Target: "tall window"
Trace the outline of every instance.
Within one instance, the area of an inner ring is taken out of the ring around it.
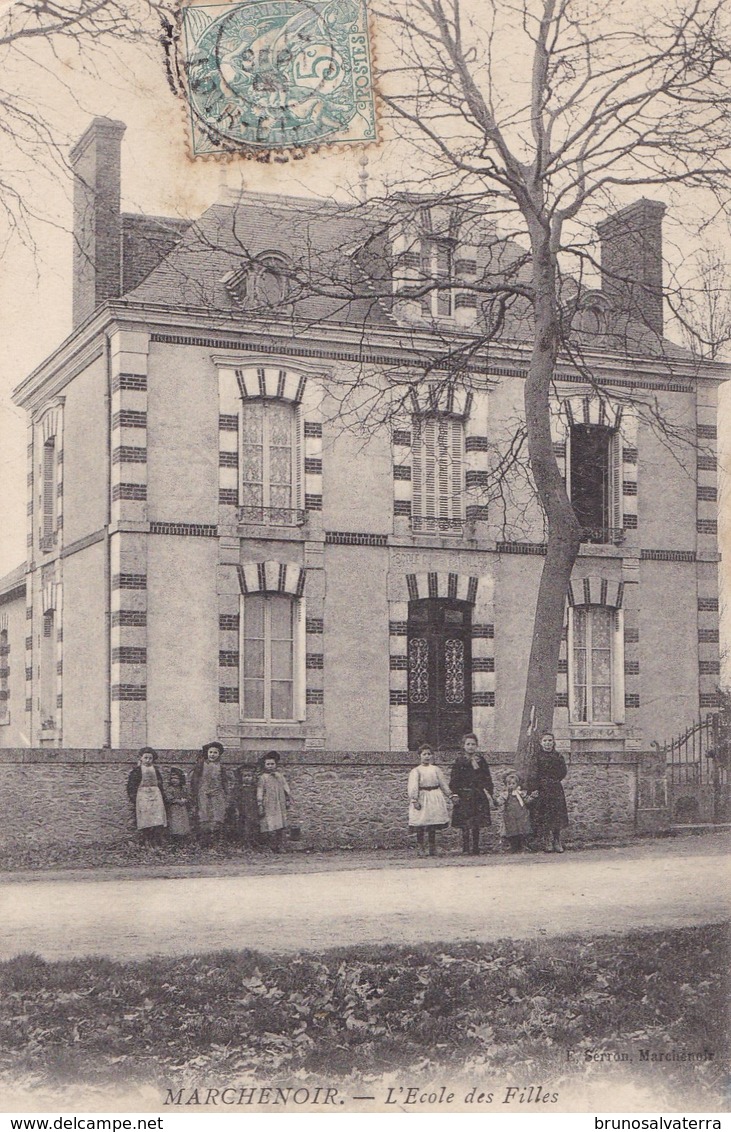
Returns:
[[[617,614],[615,610],[602,606],[579,606],[572,609],[572,721],[580,723],[607,723],[613,721],[614,710],[613,685],[614,657],[614,639]]]
[[[287,595],[263,593],[247,594],[243,601],[242,708],[244,719],[264,721],[283,721],[296,719],[295,675],[296,627],[297,602]]]
[[[42,454],[42,510],[41,549],[47,550],[51,548],[55,540],[57,516],[57,462],[55,438],[51,438],[44,443]]]
[[[464,426],[462,420],[444,416],[419,416],[413,419],[412,464],[412,526],[415,531],[435,531],[461,528],[464,511]]]
[[[572,424],[570,432],[570,490],[571,500],[577,519],[583,530],[584,541],[603,543],[614,541],[620,523],[615,498],[617,487],[618,470],[615,466],[618,441],[616,430],[602,425]]]
[[[7,628],[0,630],[0,722],[6,721],[8,715],[9,705],[9,638]]]
[[[423,599],[410,602],[408,614],[408,748],[413,749],[426,741],[437,747],[459,748],[463,734],[472,728],[471,653],[471,606],[466,603],[445,599]]]
[[[300,505],[299,430],[297,408],[290,402],[260,399],[243,401],[241,511],[243,520],[284,525],[296,523]]]
[[[452,242],[447,240],[430,240],[422,242],[422,272],[428,279],[437,284],[423,297],[424,312],[434,317],[451,317],[454,313],[454,258]]]

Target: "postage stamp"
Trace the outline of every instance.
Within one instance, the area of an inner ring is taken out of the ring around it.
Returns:
[[[366,0],[244,0],[225,4],[191,3],[181,6],[178,69],[185,87],[193,156],[299,151],[325,144],[361,144],[376,141],[376,108]]]

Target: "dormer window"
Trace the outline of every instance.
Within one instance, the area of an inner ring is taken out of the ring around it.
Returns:
[[[278,252],[266,252],[244,263],[237,269],[229,273],[223,281],[228,291],[237,305],[246,309],[264,308],[269,309],[277,307],[288,298],[292,289],[291,266],[286,256]]]

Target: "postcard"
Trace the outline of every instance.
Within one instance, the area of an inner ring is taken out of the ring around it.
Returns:
[[[19,0],[3,9],[2,302],[0,557],[0,978],[3,987],[0,1105],[7,1113],[148,1113],[148,1120],[258,1114],[621,1114],[718,1128],[727,1109],[730,682],[722,549],[730,550],[727,481],[731,360],[727,26],[718,0],[589,5],[581,0],[401,0],[191,0],[174,7],[127,0],[73,0],[59,7]]]

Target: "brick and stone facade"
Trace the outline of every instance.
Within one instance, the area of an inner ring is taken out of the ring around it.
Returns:
[[[236,244],[203,257],[180,222],[166,230],[157,266],[146,243],[142,261],[122,263],[116,292],[108,279],[78,278],[79,323],[70,338],[17,389],[16,402],[28,411],[28,558],[23,595],[17,578],[6,588],[11,652],[7,687],[12,725],[0,719],[0,747],[33,751],[52,748],[107,784],[117,752],[149,743],[164,750],[192,750],[214,737],[244,763],[273,745],[285,753],[307,806],[336,779],[364,783],[376,766],[385,825],[396,830],[410,737],[411,675],[418,661],[410,618],[418,604],[445,603],[465,612],[464,718],[488,752],[515,750],[538,581],[545,551],[544,521],[529,491],[489,495],[495,461],[521,414],[528,348],[516,339],[473,358],[466,379],[419,383],[417,374],[440,353],[445,335],[466,343],[479,312],[464,300],[436,334],[419,303],[396,300],[386,309],[369,299],[365,307],[246,312],[229,296],[245,238],[252,262],[273,247],[289,253],[303,222],[297,201],[251,196],[218,204],[204,220],[222,241],[237,216]],[[597,790],[604,767],[612,790],[620,774],[623,821],[634,821],[640,755],[715,707],[719,663],[716,510],[716,388],[726,371],[663,349],[637,357],[602,348],[601,339],[591,355],[594,382],[565,359],[557,376],[552,411],[554,446],[562,473],[570,480],[572,431],[577,425],[611,432],[607,536],[583,542],[573,576],[557,685],[555,728],[560,746]],[[258,594],[291,602],[289,718],[246,717],[246,600]],[[577,611],[611,627],[611,718],[599,723],[578,718],[576,700]],[[661,208],[643,206],[600,232],[609,261],[640,219],[649,226],[638,247],[647,324],[655,325]],[[288,503],[282,507],[250,439],[251,408],[269,405],[287,422]],[[105,209],[120,210],[114,180],[121,127],[113,123],[96,127],[77,152],[97,170]],[[476,229],[454,255],[460,294],[484,266]],[[369,396],[381,387],[394,399],[399,380],[411,389],[388,420],[371,422]],[[452,455],[433,473],[435,433],[415,439],[421,421],[444,419]],[[391,262],[418,274],[412,237],[394,234]],[[643,406],[674,421],[672,452]],[[573,782],[576,820],[597,806]],[[135,226],[122,221],[124,254],[133,258]],[[359,412],[341,408],[351,390],[362,391]],[[340,255],[356,234],[329,235]],[[434,511],[430,491],[446,498],[444,512]]]

